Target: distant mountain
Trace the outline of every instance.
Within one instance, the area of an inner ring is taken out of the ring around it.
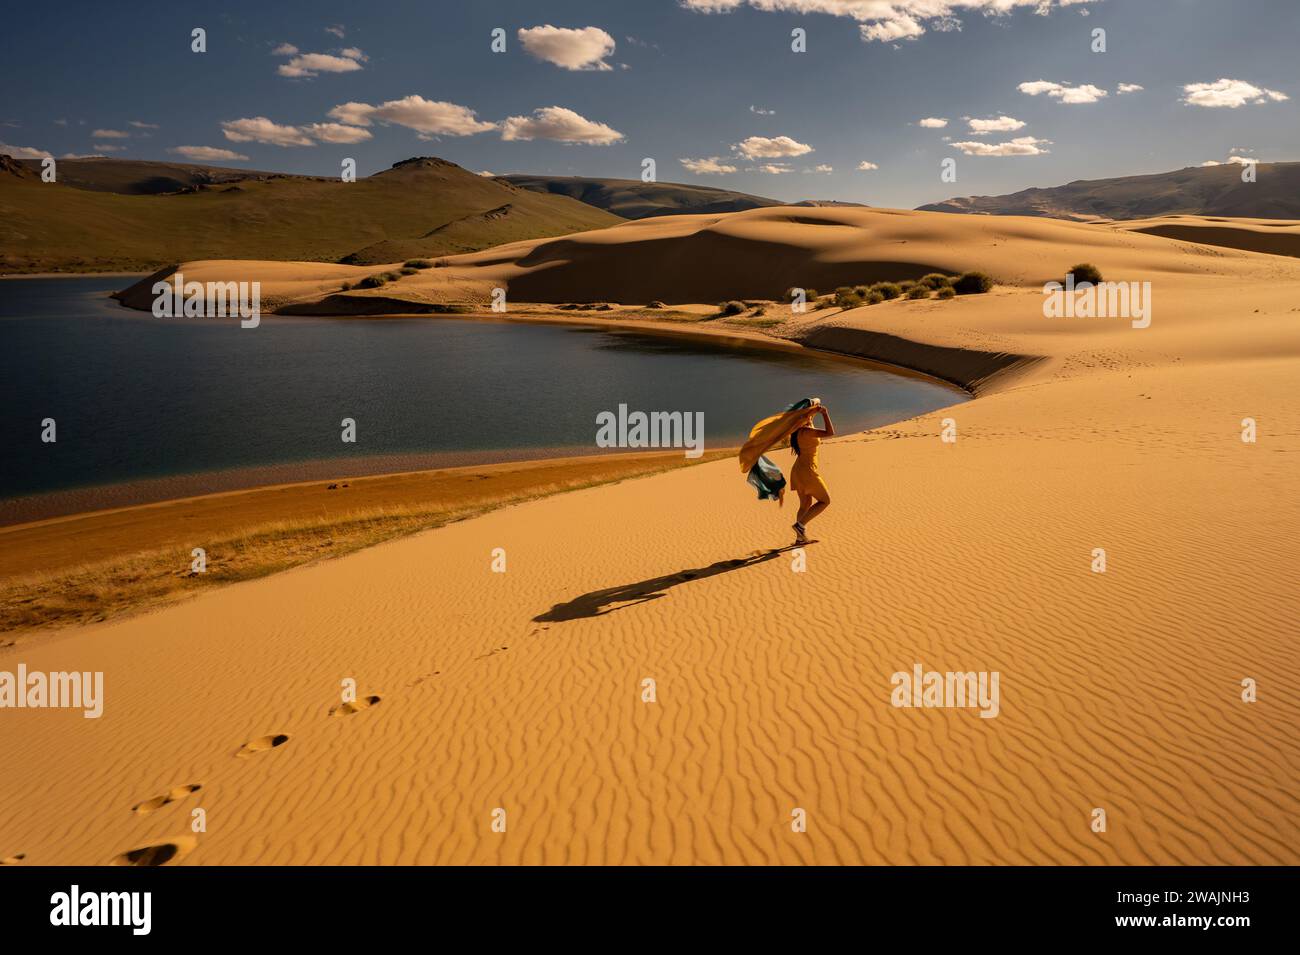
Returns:
[[[57,183],[41,182],[39,161],[0,158],[0,271],[150,271],[177,261],[216,258],[248,258],[373,264],[472,251],[499,244],[602,228],[623,221],[617,216],[562,195],[541,194],[475,174],[445,160],[421,156],[348,184],[338,179],[250,171],[195,165],[112,159],[60,160]]]
[[[777,200],[706,186],[659,182],[646,183],[639,180],[540,176],[516,174],[495,177],[500,180],[532,191],[566,196],[629,219],[639,219],[665,215],[723,213],[788,204]]]
[[[1203,167],[1190,167],[1168,173],[1097,180],[1080,180],[1059,187],[1029,189],[1003,196],[970,196],[917,207],[922,211],[1000,215],[1042,216],[1083,221],[1102,219],[1126,220],[1173,214],[1278,219],[1300,219],[1300,162],[1258,164],[1255,183],[1241,182],[1241,166],[1235,163]]]

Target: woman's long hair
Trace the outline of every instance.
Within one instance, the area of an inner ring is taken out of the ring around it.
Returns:
[[[800,428],[797,428],[791,432],[790,439],[790,446],[792,453],[796,456],[800,455],[800,450],[797,436]]]

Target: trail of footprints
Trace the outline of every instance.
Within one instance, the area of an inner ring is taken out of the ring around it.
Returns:
[[[176,862],[188,855],[197,847],[197,839],[189,834],[139,847],[120,854],[112,859],[112,864],[120,866],[151,867]],[[131,812],[136,815],[147,815],[178,802],[202,790],[203,783],[191,783],[173,787],[166,792],[132,805]],[[292,738],[288,733],[274,733],[264,735],[245,742],[234,754],[234,758],[244,760],[283,746]],[[371,708],[381,702],[382,696],[371,694],[353,701],[337,704],[328,710],[328,718],[335,719],[356,714]],[[20,852],[0,859],[0,866],[21,865],[26,858],[26,853]],[[433,670],[414,679],[407,687],[419,686],[428,679],[441,675],[442,670]],[[509,649],[503,644],[473,659],[484,660]],[[529,635],[538,634],[549,627],[534,628]]]

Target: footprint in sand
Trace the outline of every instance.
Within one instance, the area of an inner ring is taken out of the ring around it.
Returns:
[[[422,684],[426,679],[430,679],[431,677],[440,675],[441,671],[436,671],[436,670],[431,673],[422,675],[418,677],[412,682],[407,684],[408,688]]]
[[[508,646],[503,646],[494,649],[476,658],[478,660],[486,659],[501,652],[508,650]]]
[[[133,849],[114,858],[112,864],[118,866],[149,867],[161,866],[182,859],[196,848],[197,840],[190,836],[180,836],[170,840]]]
[[[190,784],[174,787],[164,794],[141,802],[132,807],[132,811],[138,814],[146,814],[157,810],[168,804],[179,800],[201,789],[201,784]]]
[[[15,854],[0,860],[0,866],[8,866],[20,864],[26,857],[26,853],[17,853]]]
[[[234,756],[238,758],[244,758],[281,746],[289,740],[289,734],[271,734],[257,738],[245,743]]]
[[[331,708],[329,712],[329,717],[335,717],[351,715],[366,709],[380,702],[382,698],[378,695],[370,695],[354,701],[339,704]]]

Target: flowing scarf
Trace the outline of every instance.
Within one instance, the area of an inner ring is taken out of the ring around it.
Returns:
[[[806,410],[819,401],[805,397],[778,414],[761,420],[751,430],[749,438],[740,451],[739,458],[741,471],[747,475],[747,482],[757,489],[759,500],[778,500],[782,505],[787,482],[779,467],[766,456],[766,452],[789,440],[792,433],[800,426]]]

